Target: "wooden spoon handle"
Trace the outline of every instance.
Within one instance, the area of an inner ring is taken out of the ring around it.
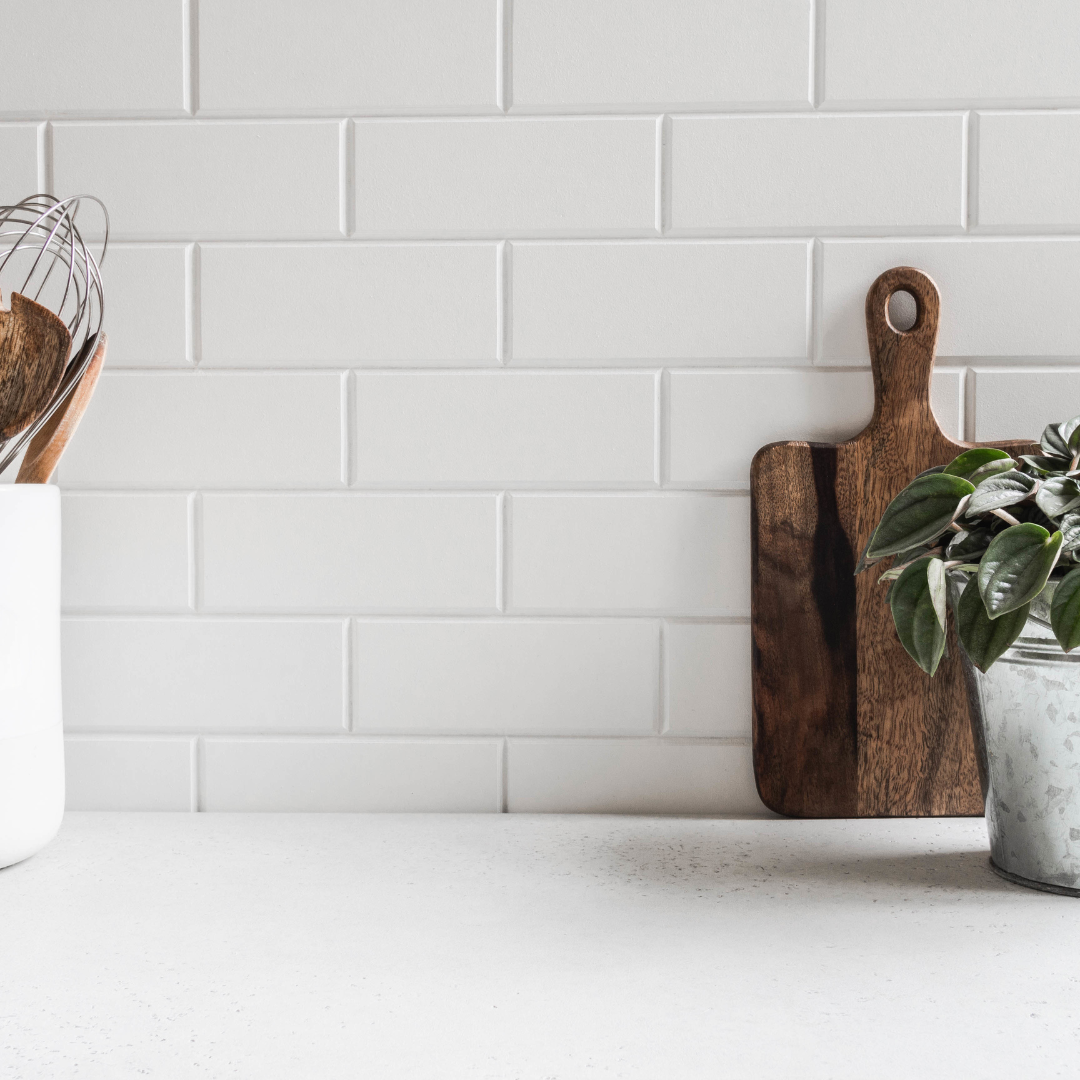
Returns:
[[[922,434],[936,436],[941,432],[930,407],[930,383],[935,356],[940,304],[939,292],[931,277],[912,267],[897,267],[885,272],[875,280],[867,295],[865,309],[868,339],[875,389],[875,411],[871,426],[899,427],[908,438]],[[889,298],[898,291],[907,292],[915,298],[917,319],[909,330],[901,331],[892,326],[888,317]]]
[[[107,336],[102,333],[92,356],[78,384],[65,401],[33,437],[28,446],[15,483],[48,483],[59,460],[76,429],[88,405],[103,365],[107,346]]]

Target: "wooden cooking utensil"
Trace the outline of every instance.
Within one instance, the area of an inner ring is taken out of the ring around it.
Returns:
[[[856,437],[839,445],[798,442],[772,443],[756,453],[751,470],[753,687],[753,757],[758,790],[766,806],[782,814],[804,817],[980,815],[984,807],[955,632],[950,628],[948,651],[933,680],[919,669],[897,640],[883,586],[876,583],[885,563],[854,577],[855,564],[888,503],[919,471],[947,463],[971,444],[952,441],[940,431],[930,407],[930,384],[938,328],[939,293],[931,278],[916,269],[901,266],[879,276],[866,298],[866,318],[875,391],[875,409],[869,425]],[[915,297],[917,312],[914,326],[902,333],[888,323],[888,298],[899,290]],[[991,443],[1016,454],[1040,452],[1028,442]]]
[[[10,438],[25,428],[44,411],[60,383],[70,353],[71,337],[63,321],[50,310],[18,293],[12,293],[10,311],[0,311],[0,436]]]
[[[79,382],[61,405],[33,436],[27,448],[15,483],[48,483],[59,460],[76,429],[93,394],[106,355],[107,337],[101,332],[93,354]]]

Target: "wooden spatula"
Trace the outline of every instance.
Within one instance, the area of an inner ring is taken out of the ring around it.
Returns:
[[[28,446],[15,483],[48,483],[59,460],[76,429],[92,396],[104,362],[108,339],[103,332],[99,337],[95,350],[79,382],[61,405],[33,436]]]
[[[24,429],[44,411],[60,383],[71,350],[71,337],[63,321],[50,310],[18,293],[12,293],[10,311],[0,310],[0,436],[10,438]]]
[[[798,442],[771,443],[756,454],[751,471],[754,768],[759,792],[767,807],[784,814],[803,817],[979,815],[983,807],[964,683],[954,634],[950,629],[949,652],[931,681],[907,655],[896,636],[879,577],[883,564],[854,577],[855,563],[888,503],[919,471],[948,462],[971,444],[955,442],[941,433],[929,403],[938,324],[939,293],[931,278],[914,268],[902,267],[885,272],[872,285],[866,299],[866,318],[875,391],[875,412],[865,431],[839,445]],[[915,297],[917,318],[908,332],[897,331],[888,321],[888,300],[897,290]],[[1040,452],[1031,443],[993,443],[1015,455]]]

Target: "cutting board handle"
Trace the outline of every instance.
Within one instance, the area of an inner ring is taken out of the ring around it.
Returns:
[[[916,437],[921,432],[931,436],[941,432],[930,406],[930,383],[935,355],[940,306],[939,290],[931,278],[920,270],[910,267],[896,267],[883,273],[874,281],[867,295],[865,309],[869,349],[875,388],[875,408],[870,427],[901,428],[907,437]],[[915,298],[916,316],[914,324],[906,331],[897,330],[889,321],[888,307],[890,296],[899,291],[907,292]]]

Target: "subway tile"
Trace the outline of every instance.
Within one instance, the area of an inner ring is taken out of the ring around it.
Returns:
[[[594,233],[617,235],[655,233],[656,121],[654,117],[605,117],[599,118],[437,120],[433,121],[357,121],[355,132],[356,228],[357,235],[411,236]]]
[[[225,731],[236,730],[330,732],[344,729],[344,635],[341,621],[178,619],[115,619],[69,618],[63,624],[65,722],[68,730],[116,729]]]
[[[677,5],[660,0],[603,0],[586,5],[570,0],[515,0],[513,10],[513,103],[515,107],[602,105],[640,106],[655,103],[767,103],[808,106],[809,10],[807,0],[766,0],[749,5],[733,0],[685,0]]]
[[[494,610],[496,598],[496,502],[494,496],[438,495],[308,495],[208,495],[203,498],[204,600],[207,609],[250,611],[478,612]]]
[[[1080,414],[1080,371],[1027,368],[1022,370],[997,369],[993,370],[977,370],[972,374],[975,381],[975,439],[981,441],[1015,438],[1029,438],[1037,442],[1047,424],[1063,421]]]
[[[983,113],[978,118],[978,223],[983,226],[1075,226],[1080,224],[1080,203],[1077,199],[1075,178],[1080,168],[1080,113]]]
[[[91,405],[57,472],[62,484],[88,486],[152,485],[169,486],[303,486],[332,487],[341,485],[341,376],[336,373],[186,373],[107,373],[102,376]]]
[[[116,239],[310,238],[339,236],[339,124],[335,122],[175,122],[163,123],[54,124],[53,133],[55,186],[60,196],[92,191],[108,206]]]
[[[62,500],[62,596],[64,608],[131,608],[181,610],[189,606],[188,494],[96,494],[67,492]]]
[[[674,232],[716,229],[846,227],[910,228],[915,227],[963,227],[964,120],[958,115],[757,117],[674,117],[671,123],[671,225]]]
[[[359,621],[354,627],[356,686],[354,696],[358,729],[376,732],[424,732],[450,734],[516,733],[523,734],[647,734],[655,729],[658,697],[658,626],[646,620],[567,621],[420,621]]]
[[[751,737],[751,638],[749,624],[724,624],[669,622],[664,628],[665,684],[667,691],[667,732],[678,736]]]
[[[879,273],[897,265],[918,266],[936,281],[942,298],[938,345],[938,357],[968,357],[1075,356],[1080,354],[1080,309],[1073,301],[1072,284],[1080,275],[1080,238],[1018,239],[971,239],[957,240],[823,241],[822,338],[820,357],[825,363],[868,362],[864,307],[866,293]]]
[[[232,110],[263,112],[441,110],[496,107],[496,65],[498,22],[495,0],[461,0],[449,5],[436,0],[397,0],[393,3],[310,0],[300,5],[276,5],[270,18],[261,0],[199,0],[199,110],[211,113]]]
[[[687,815],[768,814],[755,791],[750,746],[707,742],[658,739],[582,739],[510,739],[508,762],[508,807],[511,812],[669,814]]]
[[[800,371],[766,370],[751,372],[711,371],[676,371],[669,374],[669,482],[684,487],[711,488],[748,485],[752,456],[768,442],[790,440],[841,442],[856,435],[870,422],[875,401],[870,371]],[[931,404],[942,432],[956,440],[963,438],[960,417],[962,372],[938,369],[934,372],[931,387]]]
[[[1075,61],[1075,43],[1080,32],[1080,8],[1068,0],[1029,0],[1021,5],[1004,0],[949,0],[888,0],[869,4],[864,0],[829,0],[826,12],[824,92],[825,104],[1014,101],[1018,103],[1080,98],[1080,72]]]
[[[193,811],[192,740],[183,738],[127,738],[70,736],[65,739],[66,802],[68,810],[130,811]]]
[[[510,611],[637,612],[701,615],[742,615],[749,610],[749,499],[739,496],[657,494],[653,495],[513,495],[510,512]]]
[[[496,251],[494,244],[329,244],[317,245],[201,246],[201,296],[202,364],[208,366],[314,365],[400,362],[497,362]]]
[[[784,358],[804,359],[807,352],[807,250],[805,242],[663,242],[619,243],[514,243],[512,253],[512,346],[514,359],[521,362],[574,361],[586,362]]]
[[[0,204],[7,205],[13,204],[38,191],[37,152],[37,126],[32,124],[11,124],[0,126]],[[2,298],[5,308],[9,302],[6,296]],[[6,35],[0,35],[0,41],[5,40]]]
[[[601,372],[359,372],[356,377],[357,479],[362,482],[403,483],[485,483],[516,482],[652,484],[654,477],[655,376],[651,373]]]
[[[872,417],[874,396],[872,381],[869,371],[836,372],[764,370],[755,372],[675,371],[669,375],[670,443],[669,468],[671,482],[704,487],[749,482],[750,461],[760,447],[770,442],[791,439],[838,442],[856,435]]]
[[[183,42],[185,13],[181,4],[135,0],[51,0],[47,3],[4,4],[3,33],[0,37],[0,114],[71,115],[108,112],[112,114],[180,112],[184,108]]]
[[[315,740],[287,739],[233,740],[207,739],[204,749],[205,770],[204,781],[205,809],[212,811],[283,811],[496,812],[500,809],[499,782],[500,743],[495,740],[373,740],[346,738]]]
[[[109,337],[106,363],[108,367],[184,367],[189,363],[187,346],[186,253],[184,245],[110,245],[101,268],[106,304],[105,328]]]

